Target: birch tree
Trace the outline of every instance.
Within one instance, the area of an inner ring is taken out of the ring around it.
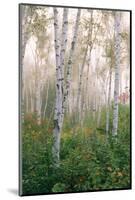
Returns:
[[[42,123],[41,122],[41,92],[40,83],[39,74],[36,80],[36,81],[35,85],[36,83],[35,88],[35,100],[36,106],[35,104],[35,109],[37,121],[38,124]],[[39,73],[38,71],[37,74]]]
[[[114,89],[114,100],[113,117],[113,124],[112,135],[115,136],[117,135],[118,125],[118,105],[119,101],[118,103],[119,91],[119,77],[120,79],[119,75],[120,61],[120,13],[116,12],[115,13],[114,17],[114,21],[115,25],[114,23],[115,35],[115,44],[114,48],[115,58],[115,72]]]
[[[107,108],[106,113],[106,135],[108,136],[109,129],[109,125],[110,113],[110,105],[111,95],[111,91],[112,77],[112,66],[110,66],[109,75],[109,83],[108,96]]]
[[[68,9],[64,7],[63,16],[62,35],[61,44],[60,41],[60,29],[58,21],[58,12],[57,8],[55,8],[53,9],[54,13],[54,29],[55,41],[54,39],[55,44],[55,48],[56,64],[56,99],[55,108],[54,123],[53,140],[53,144],[52,151],[54,163],[57,168],[59,165],[60,144],[61,132],[64,114],[63,111],[63,106],[64,90],[63,92],[64,84],[64,61],[66,46],[67,41],[67,37],[68,15]]]
[[[111,39],[107,45],[108,47],[109,45],[109,50],[107,47],[106,51],[106,55],[109,59],[109,80],[108,95],[107,103],[106,112],[106,134],[108,138],[109,127],[110,125],[109,121],[110,119],[110,108],[111,96],[112,80],[112,76],[114,60],[114,50],[113,46],[114,42],[114,36],[112,41]]]
[[[23,70],[24,64],[24,60],[26,45],[29,38],[28,29],[27,20],[28,12],[29,8],[26,6],[22,6],[20,7],[21,19],[22,17],[21,21],[22,23],[20,27],[20,31],[21,35],[20,33],[21,47],[20,51],[21,58],[20,56],[20,61],[22,72],[22,80],[21,95],[21,119],[23,123],[24,119],[24,68]]]
[[[61,76],[62,92],[62,111],[61,122],[63,125],[64,115],[64,104],[63,106],[64,100],[64,95],[65,91],[64,82],[64,77],[65,61],[65,53],[67,44],[68,28],[68,9],[66,8],[64,8],[63,17],[62,29],[61,38],[62,38],[61,40],[61,44],[60,59],[61,72]]]
[[[20,28],[21,33],[20,37],[21,43],[21,61],[23,66],[23,61],[24,59],[26,46],[27,42],[29,39],[31,35],[30,28],[31,23],[32,21],[33,9],[31,7],[27,6],[25,6],[21,5],[20,7],[21,19],[21,23],[22,21]]]
[[[50,84],[48,79],[47,81],[47,85],[46,88],[47,86],[46,93],[46,101],[44,106],[43,115],[43,119],[45,119],[47,106],[49,93],[49,88]]]
[[[81,110],[81,94],[82,84],[83,72],[86,60],[88,49],[89,45],[87,44],[84,55],[83,62],[81,66],[79,77],[78,94],[77,92],[77,108],[79,112],[79,116],[78,116],[80,120]]]
[[[63,123],[66,104],[69,93],[71,81],[71,74],[73,61],[76,43],[77,39],[79,23],[81,11],[82,10],[78,9],[74,30],[73,37],[71,44],[71,50],[70,48],[67,70],[66,85],[65,92],[64,89],[64,71],[65,57],[65,53],[67,41],[68,21],[68,9],[64,7],[63,15],[62,30],[61,39],[61,43],[60,40],[60,29],[58,21],[58,12],[57,8],[53,8],[54,14],[54,23],[55,47],[56,67],[56,97],[55,110],[54,121],[53,142],[52,153],[55,166],[57,167],[59,166],[60,142],[62,126]]]
[[[36,52],[33,52],[34,58],[39,56],[40,50],[44,48],[44,46],[46,39],[45,39],[47,36],[46,32],[46,28],[50,20],[51,19],[47,18],[46,11],[46,9],[40,7],[36,8],[35,6],[25,6],[21,5],[20,10],[21,8],[21,22],[22,22],[20,27],[21,35],[20,34],[21,38],[21,57],[22,75],[22,92],[21,90],[22,96],[21,101],[22,105],[21,106],[22,120],[23,122],[24,114],[24,104],[24,99],[27,99],[27,102],[29,102],[29,98],[31,97],[24,97],[29,93],[27,93],[24,91],[29,89],[26,87],[28,87],[26,82],[25,81],[26,77],[25,79],[26,72],[24,70],[24,59],[26,46],[30,39],[32,39],[32,36],[36,37],[37,41],[36,42]],[[35,110],[38,115],[41,119],[41,109],[39,109],[41,106],[40,92],[39,87],[40,89],[40,84],[36,83],[35,86],[35,99],[38,99],[36,100],[35,101]],[[37,76],[39,76],[39,71],[41,70],[35,70],[37,73],[36,77]],[[37,61],[36,65],[37,69],[39,67],[39,63]],[[39,77],[39,81],[40,83],[40,78],[42,77]],[[37,59],[40,61],[40,58]],[[38,56],[37,55],[37,51],[38,52]]]
[[[69,97],[71,82],[71,74],[72,70],[73,60],[74,57],[76,44],[77,40],[78,32],[79,24],[81,13],[81,9],[78,9],[77,16],[76,15],[76,20],[74,28],[73,38],[71,44],[71,48],[69,54],[68,62],[67,66],[67,70],[66,85],[66,89],[64,97],[63,106],[63,113],[65,110],[66,106],[68,97]]]
[[[54,13],[54,33],[55,41],[54,39],[55,44],[56,68],[56,98],[55,109],[54,120],[54,124],[53,141],[54,139],[53,144],[52,151],[53,155],[53,159],[55,163],[55,164],[57,167],[59,163],[59,159],[60,143],[60,128],[61,128],[59,123],[60,113],[61,113],[60,106],[61,106],[60,103],[62,99],[61,83],[60,79],[61,80],[60,63],[60,43],[59,32],[58,15],[58,10],[55,8],[53,9]]]

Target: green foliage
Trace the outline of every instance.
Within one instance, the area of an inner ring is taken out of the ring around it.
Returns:
[[[23,174],[23,187],[24,193],[28,194],[35,193],[43,193],[44,191],[49,192],[49,187],[53,187],[49,185],[54,182],[51,181],[52,177],[51,178],[52,171],[52,165],[51,154],[52,140],[51,136],[52,132],[52,126],[47,119],[43,121],[41,125],[36,124],[36,116],[34,115],[28,115],[25,119],[22,136],[22,148],[23,164],[22,168]]]
[[[106,139],[105,134],[100,131],[100,130],[95,133],[92,129],[92,124],[85,120],[85,128],[71,127],[65,124],[64,125],[61,141],[61,150],[60,157],[61,159],[59,168],[54,168],[52,161],[52,136],[53,126],[49,123],[48,119],[44,120],[41,125],[36,125],[35,116],[28,116],[25,118],[23,137],[23,188],[24,194],[46,193],[73,192],[83,191],[102,190],[109,189],[130,188],[130,122],[129,107],[125,105],[119,105],[119,123],[118,138],[112,138],[111,131],[108,139]],[[102,119],[101,130],[105,125],[105,111],[103,108],[102,113]],[[67,123],[66,119],[64,123]]]
[[[56,193],[60,192],[64,192],[65,190],[65,184],[59,183],[57,183],[53,186],[52,191],[52,192]]]

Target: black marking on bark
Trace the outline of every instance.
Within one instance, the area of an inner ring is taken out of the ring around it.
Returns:
[[[74,49],[75,43],[76,42],[72,41],[71,46],[72,49]]]
[[[66,21],[65,20],[64,25],[67,25],[68,23],[68,21]]]
[[[59,84],[56,84],[56,85],[59,90]]]
[[[63,81],[64,79],[65,78],[62,78],[58,79],[58,81]]]
[[[68,62],[69,65],[73,63],[72,62],[70,59]]]
[[[61,52],[65,52],[65,49],[62,49]]]
[[[54,122],[54,128],[58,128],[56,129],[60,130],[59,123],[58,124],[58,119],[55,119]]]

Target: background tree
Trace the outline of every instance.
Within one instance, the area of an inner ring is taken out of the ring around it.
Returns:
[[[114,100],[113,117],[113,128],[112,132],[113,136],[116,136],[117,135],[118,125],[118,108],[119,98],[118,100],[119,94],[119,76],[120,60],[120,38],[121,40],[120,33],[120,15],[119,13],[115,13],[114,19],[115,21],[115,27],[114,25],[115,31],[115,80],[114,85],[115,83],[114,88]]]

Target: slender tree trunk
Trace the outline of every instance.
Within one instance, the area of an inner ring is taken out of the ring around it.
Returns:
[[[97,127],[101,126],[100,125],[101,117],[101,99],[99,99],[98,107],[98,111],[97,122]]]
[[[37,123],[40,124],[41,122],[41,96],[40,91],[41,93],[40,88],[40,81],[38,80],[36,84],[36,92],[35,90],[36,94],[35,93],[36,101],[36,109]]]
[[[61,80],[60,63],[60,39],[59,32],[58,15],[58,10],[55,8],[53,9],[54,13],[54,34],[55,38],[54,40],[55,44],[55,48],[56,64],[56,101],[55,106],[54,123],[53,139],[52,156],[53,154],[54,165],[57,166],[59,165],[59,161],[60,145],[60,131],[61,127],[60,120],[60,112],[61,114],[60,105],[61,107],[60,103],[62,99],[61,83],[60,79]]]
[[[29,25],[27,21],[28,15],[31,14],[27,12],[29,12],[29,10],[28,6],[24,6],[22,7],[21,8],[21,17],[22,23],[20,29],[21,27],[21,47],[22,45],[21,52],[22,60],[22,64],[23,66],[23,62],[25,54],[26,45],[28,40],[30,36],[28,31],[28,27]],[[30,16],[31,18],[31,15]]]
[[[71,84],[71,76],[73,61],[75,50],[76,44],[78,33],[79,24],[81,12],[81,9],[78,9],[76,20],[74,29],[73,38],[71,44],[71,49],[69,53],[69,57],[68,61],[67,72],[66,87],[65,96],[64,94],[63,109],[64,109],[63,112],[65,111],[66,106],[69,96]]]
[[[110,106],[111,94],[111,90],[112,76],[112,66],[110,66],[109,77],[109,84],[108,97],[107,107],[106,114],[106,135],[108,136],[109,129],[109,125],[110,113]]]
[[[20,53],[21,56],[20,60],[21,68],[22,72],[21,73],[22,78],[21,83],[22,84],[21,87],[21,120],[23,124],[24,121],[24,99],[25,97],[24,92],[25,94],[24,89],[24,59],[26,46],[27,40],[27,34],[25,26],[27,19],[26,21],[27,15],[27,7],[21,7],[21,17],[22,23],[20,27],[21,34],[20,35],[21,44]]]
[[[25,102],[26,107],[25,109],[26,115],[29,111],[29,90],[28,85],[25,92],[26,104]]]
[[[128,72],[129,74],[130,60],[130,38],[128,35],[127,44],[126,42],[127,49],[126,47],[127,51],[127,61],[126,65],[127,65],[126,69],[127,73],[125,83],[125,92],[128,93],[129,93],[129,88],[130,90],[129,85],[129,76]]]
[[[21,73],[21,80],[22,78],[21,83],[21,120],[23,124],[24,120],[24,97],[25,99],[24,95],[25,91],[24,90],[24,60],[26,45],[28,40],[30,36],[29,32],[28,31],[29,24],[27,20],[28,20],[28,14],[31,18],[32,14],[31,10],[30,12],[28,6],[22,6],[20,7],[21,11],[20,9],[21,15],[21,23],[22,21],[20,28],[20,39],[21,43],[20,50],[20,54],[21,58],[20,56]]]
[[[54,122],[55,126],[53,134],[53,143],[52,152],[53,156],[54,164],[57,168],[59,165],[60,143],[61,132],[64,116],[65,108],[70,87],[71,72],[73,59],[74,55],[75,47],[76,42],[80,16],[81,11],[78,9],[77,17],[75,25],[74,34],[69,55],[69,57],[67,71],[66,91],[64,95],[64,62],[65,54],[67,39],[67,30],[68,22],[67,18],[68,14],[68,9],[65,8],[63,14],[63,19],[62,34],[61,47],[60,44],[60,40],[58,20],[58,12],[56,8],[54,8],[54,26],[55,42],[56,62],[56,102],[55,109]]]
[[[35,108],[36,116],[37,124],[41,124],[41,87],[40,72],[40,65],[37,48],[36,47],[35,54]]]
[[[60,59],[61,72],[61,76],[62,92],[62,112],[61,121],[62,119],[61,123],[63,124],[64,116],[64,104],[63,106],[64,100],[64,95],[65,91],[64,82],[64,70],[65,66],[64,68],[65,64],[65,53],[67,45],[68,28],[68,9],[66,8],[64,8],[63,15],[62,31],[61,36],[62,40],[61,38],[61,44]]]
[[[90,45],[89,50],[89,52],[88,63],[86,77],[86,85],[85,92],[87,96],[86,99],[86,104],[85,107],[87,111],[88,109],[88,90],[89,76],[90,67],[91,59],[91,51],[92,49]]]
[[[93,28],[92,29],[93,25],[93,12],[91,9],[90,17],[89,32],[89,48],[88,63],[86,77],[86,89],[85,87],[86,95],[87,93],[88,94],[88,90],[89,76],[90,67],[91,59],[91,53],[94,41],[92,43]],[[86,105],[85,106],[86,110],[88,110],[88,95],[87,94],[86,101]]]
[[[41,119],[45,119],[46,115],[47,106],[48,104],[49,90],[50,85],[49,78],[49,68],[47,67],[47,69],[44,68],[44,72],[43,73],[45,78],[46,76],[47,81],[46,79],[46,83],[44,80],[43,85],[43,89],[42,90],[44,93],[45,89],[45,84],[47,89],[46,92],[46,101],[44,106],[43,113],[42,117],[44,117]],[[50,46],[51,44],[49,40],[48,52],[47,53],[47,58],[45,62],[46,64],[48,66],[49,56],[50,50]]]
[[[43,119],[45,119],[47,106],[48,102],[48,98],[49,94],[48,96],[49,92],[49,81],[48,79],[47,85],[46,98],[46,100],[43,113]]]
[[[68,15],[68,9],[66,8],[64,8],[63,14],[63,18],[62,33],[61,46],[60,43],[59,24],[58,23],[58,12],[57,8],[54,8],[54,26],[55,44],[56,63],[56,98],[55,109],[54,122],[53,141],[52,153],[54,162],[54,164],[57,168],[59,166],[59,162],[60,146],[61,131],[63,122],[64,114],[63,106],[64,92],[64,62],[66,46],[67,41],[67,37]]]
[[[117,135],[118,123],[118,104],[119,88],[119,78],[120,74],[119,76],[120,60],[120,14],[117,12],[115,12],[115,17],[114,15],[115,23],[115,52],[114,50],[115,54],[115,74],[114,91],[114,100],[113,117],[113,124],[112,135],[115,136]]]
[[[119,93],[121,96],[122,92],[122,81],[123,83],[122,78],[122,69],[119,68]]]
[[[81,115],[82,109],[81,109],[83,105],[81,105],[81,95],[82,87],[83,73],[86,60],[88,50],[88,46],[90,45],[87,44],[84,55],[83,62],[81,66],[79,80],[78,90],[77,99],[77,109],[79,112],[79,117],[78,115],[80,121],[80,117]]]
[[[95,123],[96,111],[96,99],[95,92],[95,88],[94,86],[94,90],[93,103],[92,107],[93,119]]]
[[[34,111],[34,104],[33,91],[33,87],[31,82],[30,84],[30,101],[31,107],[30,112],[33,113]]]

